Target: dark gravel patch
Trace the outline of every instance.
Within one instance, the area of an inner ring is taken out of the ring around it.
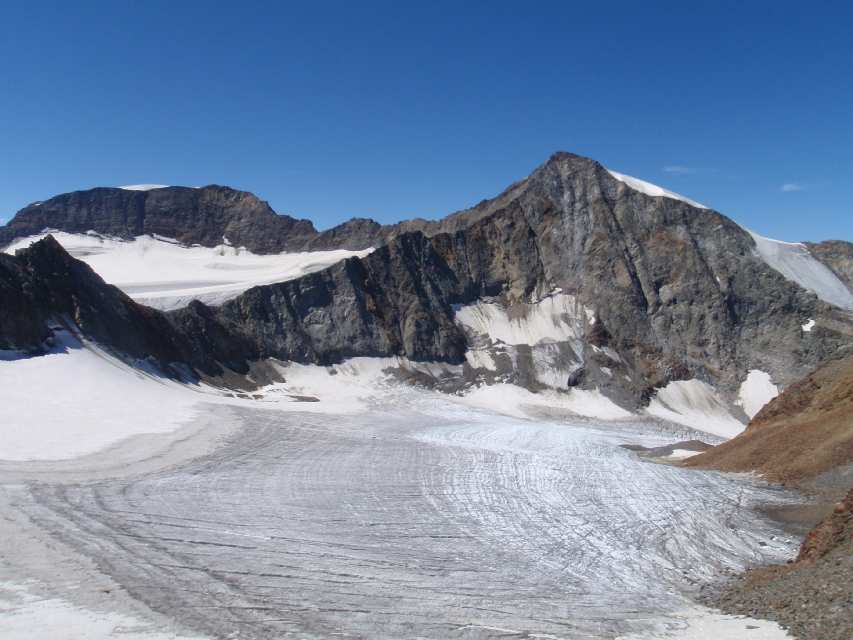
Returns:
[[[839,503],[807,537],[796,560],[787,564],[755,568],[723,585],[703,589],[702,598],[705,603],[729,613],[745,615],[777,621],[796,637],[805,640],[850,640],[853,636],[853,515],[851,509],[853,494],[852,489],[844,501]]]

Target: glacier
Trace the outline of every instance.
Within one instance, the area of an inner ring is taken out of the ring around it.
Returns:
[[[650,462],[620,445],[662,446],[685,436],[684,431],[651,418],[623,415],[611,420],[579,415],[542,416],[540,407],[510,400],[515,415],[488,409],[472,393],[453,396],[401,383],[397,369],[440,377],[457,373],[451,365],[360,357],[332,367],[277,363],[283,379],[252,394],[212,394],[186,389],[193,411],[161,433],[139,434],[73,460],[0,460],[0,508],[11,516],[0,524],[0,534],[15,543],[0,550],[0,609],[33,621],[36,629],[57,631],[46,614],[144,630],[139,640],[174,638],[326,638],[336,634],[376,638],[444,638],[549,637],[553,638],[686,637],[700,629],[737,627],[692,603],[699,584],[752,562],[783,559],[797,542],[753,510],[757,504],[791,502],[789,494],[745,479]],[[594,416],[602,410],[601,400],[591,396],[575,402]],[[80,396],[77,405],[104,413],[95,398]],[[43,365],[77,355],[40,356]],[[141,377],[135,384],[161,386],[159,381]],[[767,638],[785,638],[784,631],[771,629]]]

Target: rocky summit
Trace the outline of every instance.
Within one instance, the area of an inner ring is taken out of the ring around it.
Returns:
[[[38,350],[55,318],[69,318],[88,336],[131,357],[151,357],[167,370],[179,363],[202,375],[246,371],[256,362],[267,358],[328,365],[355,356],[401,356],[413,361],[442,362],[460,366],[456,384],[511,382],[535,391],[543,388],[598,390],[626,409],[643,406],[656,391],[675,381],[698,380],[716,389],[733,404],[748,371],[764,371],[781,387],[805,375],[840,347],[853,341],[851,315],[791,280],[763,258],[752,235],[724,215],[671,194],[657,195],[590,159],[559,152],[525,178],[492,199],[437,221],[415,220],[387,226],[359,219],[319,234],[310,222],[279,215],[254,195],[224,187],[167,187],[141,191],[102,188],[66,194],[23,208],[0,233],[1,243],[49,229],[78,233],[89,231],[126,238],[155,233],[188,244],[215,246],[224,240],[257,253],[319,249],[379,247],[367,256],[349,258],[323,270],[285,282],[255,287],[215,308],[198,302],[165,314],[138,305],[68,255],[56,241],[45,240],[0,261],[4,303],[0,313],[0,347]],[[814,255],[841,278],[849,280],[849,242],[813,246]]]

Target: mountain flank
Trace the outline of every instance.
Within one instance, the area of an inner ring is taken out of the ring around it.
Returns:
[[[626,409],[641,406],[659,389],[674,381],[695,379],[708,383],[734,401],[748,370],[761,369],[783,386],[803,376],[853,338],[851,319],[771,268],[756,254],[753,237],[723,215],[671,197],[655,197],[631,188],[593,160],[561,152],[498,197],[437,222],[414,221],[395,227],[372,253],[287,282],[255,287],[216,308],[197,302],[166,315],[138,306],[102,281],[69,257],[55,241],[47,241],[3,259],[5,286],[18,311],[5,311],[0,340],[8,348],[37,349],[51,317],[70,317],[91,337],[133,357],[151,356],[166,368],[177,362],[205,374],[248,370],[252,363],[269,357],[324,365],[357,356],[402,356],[412,360],[447,362],[461,367],[459,386],[481,381],[519,384],[535,391],[546,387],[597,389]],[[61,218],[79,232],[96,222],[103,233],[172,235],[189,242],[255,242],[271,251],[275,242],[318,242],[309,223],[281,217],[252,195],[215,186],[201,189],[167,188],[144,192],[109,189],[75,193],[29,207],[10,224],[13,233],[29,233]],[[261,220],[283,225],[278,237]],[[369,235],[377,228],[365,222],[361,229]]]

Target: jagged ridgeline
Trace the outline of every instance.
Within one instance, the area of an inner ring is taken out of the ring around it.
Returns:
[[[834,279],[829,303],[783,274],[756,246],[756,238],[725,216],[667,192],[658,193],[587,158],[561,152],[495,198],[437,221],[415,220],[385,227],[369,220],[353,220],[328,231],[318,233],[310,222],[279,215],[252,194],[216,186],[197,189],[171,187],[142,191],[102,188],[62,195],[23,209],[0,233],[0,245],[50,229],[73,233],[95,232],[127,239],[150,233],[212,248],[226,240],[256,253],[377,247],[366,256],[349,258],[322,270],[289,281],[254,287],[215,307],[196,302],[166,313],[140,306],[49,239],[0,259],[0,348],[34,350],[49,336],[49,323],[57,317],[72,320],[84,334],[130,357],[150,357],[168,372],[178,363],[202,375],[248,371],[252,363],[269,357],[323,365],[356,356],[395,356],[460,365],[458,383],[510,381],[530,388],[597,389],[630,409],[646,402],[653,391],[677,380],[698,379],[733,397],[750,370],[761,370],[782,386],[804,375],[853,336],[846,305],[853,251],[847,242],[816,245],[808,259]]]

